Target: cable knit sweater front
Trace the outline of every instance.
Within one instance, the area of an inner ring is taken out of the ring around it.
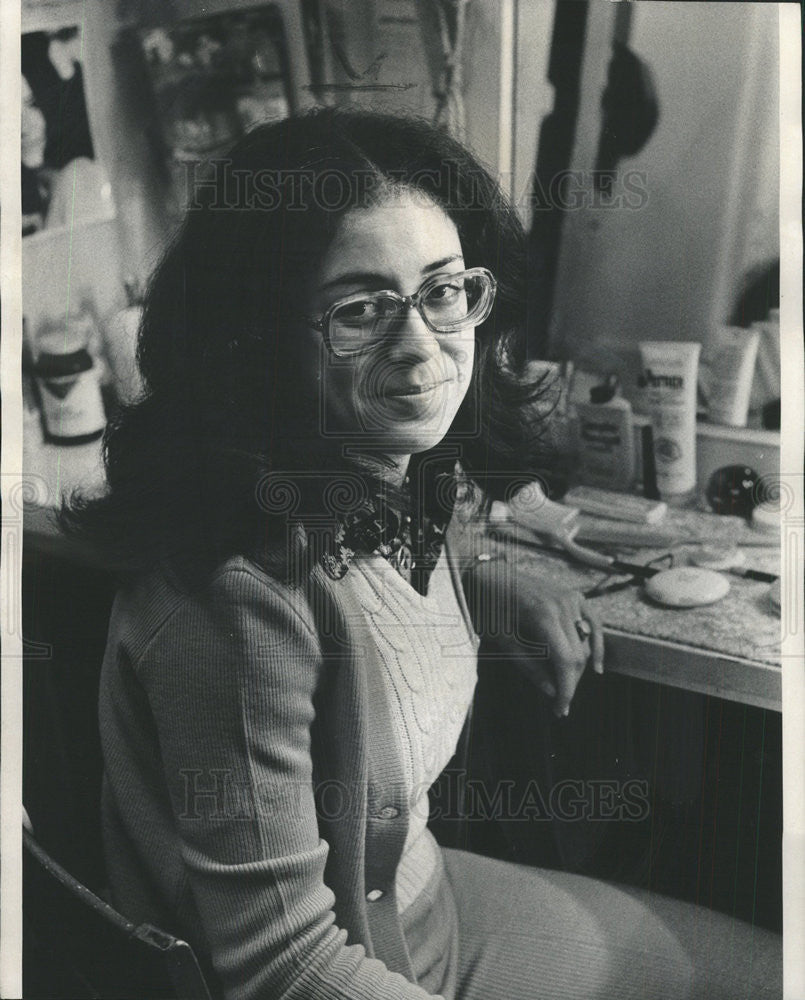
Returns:
[[[401,914],[432,885],[439,863],[439,846],[426,824],[429,813],[428,791],[453,756],[472,700],[477,679],[479,641],[454,592],[446,552],[442,553],[430,576],[426,595],[418,594],[382,556],[358,554],[354,559],[347,579],[366,616],[368,630],[381,662],[393,726],[402,750],[404,776],[409,799],[409,822],[405,847],[396,874],[397,904]]]
[[[345,580],[331,581],[317,565],[300,585],[282,584],[244,557],[232,557],[202,587],[188,595],[157,571],[120,591],[113,607],[101,684],[100,719],[105,768],[103,809],[105,845],[115,902],[132,921],[148,920],[188,939],[215,973],[227,997],[242,1000],[419,1000],[431,995],[415,984],[396,899],[395,876],[409,825],[409,797],[376,647],[367,634],[363,610]],[[456,594],[464,609],[463,596],[453,567]]]

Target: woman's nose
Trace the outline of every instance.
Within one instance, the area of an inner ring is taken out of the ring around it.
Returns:
[[[404,314],[397,319],[389,333],[388,353],[396,360],[414,362],[426,361],[439,356],[440,346],[437,337],[428,327],[416,308],[410,306]]]

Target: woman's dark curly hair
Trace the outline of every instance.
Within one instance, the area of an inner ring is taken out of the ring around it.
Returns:
[[[167,560],[190,569],[195,577],[234,553],[258,556],[286,539],[288,519],[321,516],[323,495],[333,497],[332,478],[350,471],[339,444],[320,433],[318,410],[304,375],[310,340],[298,335],[305,311],[305,289],[346,211],[372,202],[391,185],[420,192],[440,205],[457,227],[467,267],[486,266],[497,276],[498,291],[491,317],[476,330],[477,350],[472,385],[439,452],[452,469],[458,456],[466,476],[487,498],[501,495],[512,469],[526,474],[536,470],[542,455],[536,401],[544,392],[525,378],[525,241],[521,223],[489,174],[461,144],[425,121],[375,114],[325,109],[253,129],[194,184],[185,221],[150,281],[139,335],[138,360],[145,387],[143,397],[114,416],[103,439],[108,491],[98,500],[73,496],[60,512],[64,530],[89,538],[120,571],[140,571]]]

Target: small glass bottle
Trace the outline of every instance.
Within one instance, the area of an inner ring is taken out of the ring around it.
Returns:
[[[106,421],[98,370],[85,342],[78,338],[76,324],[68,324],[67,334],[63,334],[53,331],[40,338],[34,372],[41,403],[45,442],[62,445],[78,445],[96,440],[102,436]]]

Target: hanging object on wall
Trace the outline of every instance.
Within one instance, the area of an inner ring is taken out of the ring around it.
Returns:
[[[556,3],[547,76],[554,91],[553,110],[540,122],[531,195],[532,215],[528,251],[527,329],[529,358],[549,357],[549,330],[552,319],[556,277],[562,233],[566,213],[562,197],[546,197],[555,187],[558,178],[569,176],[575,145],[581,91],[582,69],[590,10],[588,0],[576,0],[572,3]],[[617,4],[618,9],[629,5]]]
[[[599,190],[606,175],[613,174],[621,157],[635,155],[642,149],[655,130],[659,117],[659,104],[652,73],[647,64],[625,45],[616,41],[613,45],[613,52],[609,67],[607,84],[602,97],[603,122],[595,168],[594,181]]]
[[[433,119],[435,123],[459,138],[464,137],[465,119],[462,89],[463,85],[462,68],[467,0],[429,0],[420,7],[423,41],[431,72],[436,108]]]
[[[630,4],[619,4],[615,15],[612,38],[612,54],[608,69],[607,82],[601,101],[603,119],[593,178],[595,188],[605,195],[609,194],[618,164],[624,156],[634,156],[645,146],[655,129],[659,119],[659,103],[654,76],[648,64],[629,47],[633,11]]]

